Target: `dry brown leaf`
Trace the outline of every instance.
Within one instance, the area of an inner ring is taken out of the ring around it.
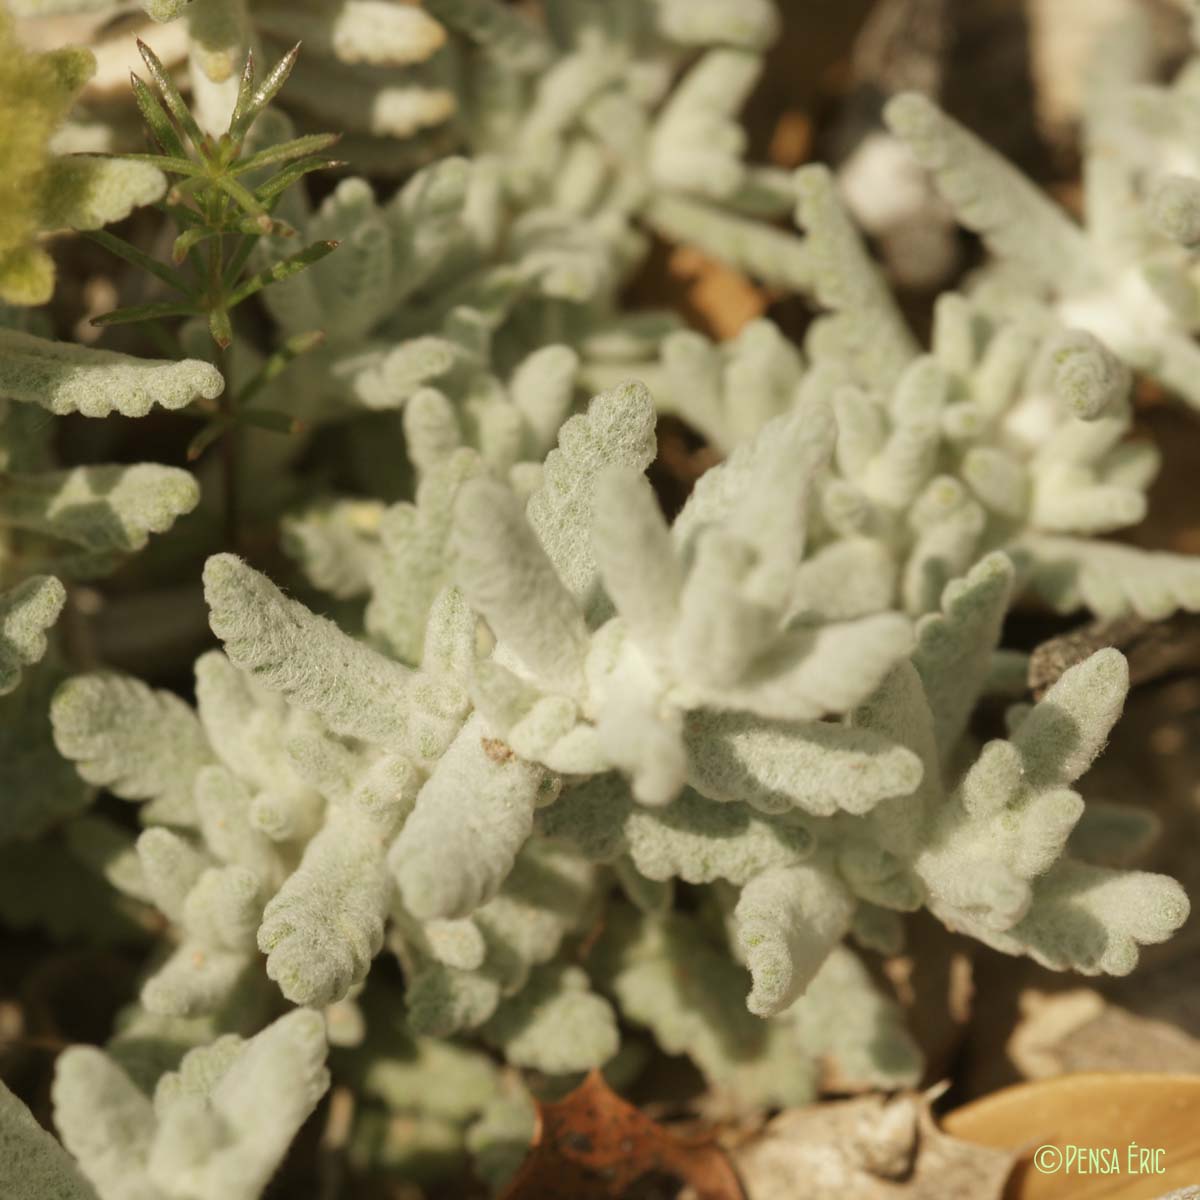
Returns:
[[[1148,1200],[1172,1189],[1193,1186],[1200,1177],[1200,1077],[1113,1072],[1072,1075],[1006,1088],[949,1114],[942,1123],[947,1132],[972,1143],[1018,1153],[1022,1158],[1004,1195],[1005,1200]],[[1098,1170],[1078,1155],[1080,1150],[1113,1154],[1118,1170]],[[1162,1156],[1148,1161],[1141,1157],[1142,1149]],[[1163,1173],[1151,1173],[1151,1166],[1160,1166]]]
[[[939,1200],[953,1197],[974,1200],[999,1200],[1016,1158],[1012,1153],[958,1141],[942,1132],[933,1121],[926,1096],[907,1094],[888,1099],[875,1096],[790,1110],[771,1121],[761,1136],[733,1153],[750,1200]]]
[[[559,1102],[539,1104],[532,1149],[503,1195],[503,1200],[619,1200],[632,1194],[639,1181],[669,1177],[691,1186],[698,1200],[745,1200],[745,1195],[724,1152],[708,1139],[684,1139],[614,1094],[598,1071],[592,1071],[582,1084]]]

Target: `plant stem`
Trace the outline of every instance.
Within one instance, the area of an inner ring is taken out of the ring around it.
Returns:
[[[231,377],[231,347],[215,343],[215,364],[227,383],[219,401],[222,414],[228,419],[227,427],[220,440],[223,492],[224,541],[229,550],[236,553],[240,547],[239,508],[237,426],[232,419],[236,410],[236,402]],[[226,300],[224,274],[223,237],[219,234],[211,240],[209,251],[209,305],[214,309],[224,306]]]
[[[231,421],[220,440],[220,448],[222,467],[224,530],[226,547],[232,552],[238,553],[240,546],[239,498],[238,475],[239,463],[238,426]],[[232,415],[235,407],[231,394],[232,388],[228,385],[222,397],[222,408],[226,415]],[[217,349],[217,366],[228,381],[228,350]]]

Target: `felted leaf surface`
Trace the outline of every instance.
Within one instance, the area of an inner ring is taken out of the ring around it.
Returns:
[[[0,1194],[23,1197],[27,1200],[95,1200],[96,1194],[58,1141],[39,1125],[29,1109],[0,1081]]]
[[[190,359],[174,362],[138,358],[106,350],[50,340],[11,329],[0,330],[0,394],[47,409],[58,415],[74,412],[90,417],[103,417],[115,411],[129,417],[145,416],[156,403],[167,409],[180,409],[199,399],[212,400],[221,395],[225,381],[212,364]]]
[[[9,693],[18,685],[22,667],[38,662],[46,652],[47,644],[45,632],[55,622],[66,600],[66,592],[61,582],[50,576],[34,576],[0,596],[0,696]]]

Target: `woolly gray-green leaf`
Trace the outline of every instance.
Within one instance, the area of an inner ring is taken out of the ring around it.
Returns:
[[[286,553],[299,563],[309,581],[317,588],[339,599],[350,599],[368,592],[370,573],[378,551],[378,532],[383,506],[375,502],[356,500],[331,500],[285,518],[281,530],[281,544]]]
[[[569,419],[559,431],[558,447],[546,457],[542,485],[528,501],[527,517],[557,574],[590,616],[600,603],[596,593],[598,574],[591,539],[594,496],[597,478],[605,468],[617,466],[643,471],[655,454],[655,417],[652,399],[644,386],[634,382],[593,397],[586,412]]]
[[[9,693],[19,684],[22,667],[39,662],[47,650],[46,631],[54,624],[66,600],[66,591],[61,582],[51,576],[35,576],[0,595],[0,696]]]
[[[0,520],[17,527],[75,544],[102,562],[113,556],[143,549],[152,533],[166,532],[180,516],[191,511],[199,501],[199,487],[193,475],[180,469],[148,464],[78,467],[65,471],[49,471],[34,475],[10,475],[0,497]]]
[[[566,1074],[600,1067],[616,1053],[619,1039],[615,1015],[609,1003],[589,990],[587,975],[578,967],[564,965],[537,967],[525,988],[513,998],[503,1002],[481,1031],[485,1039],[500,1048],[512,1065],[536,1069],[551,1074]]]
[[[1081,231],[1044,193],[1025,180],[1003,158],[923,96],[910,92],[894,97],[884,109],[888,127],[908,144],[922,165],[933,173],[936,184],[963,223],[980,234],[996,255],[1019,262],[1030,275],[1054,288],[1066,281],[1075,286],[1096,282],[1093,256]]]
[[[439,686],[349,637],[332,622],[310,612],[303,605],[284,596],[274,584],[233,556],[226,554],[210,557],[203,573],[212,629],[223,641],[230,659],[297,706],[318,713],[338,732],[434,758],[452,735],[464,715],[465,698],[456,689]]]
[[[832,311],[844,334],[847,348],[859,356],[854,366],[865,382],[886,388],[917,353],[915,343],[878,268],[870,260],[860,238],[841,205],[828,168],[818,165],[804,167],[795,175],[798,196],[797,221],[806,229],[817,300]]]
[[[569,696],[581,694],[583,663],[588,637],[583,615],[521,510],[521,505],[511,490],[489,479],[471,479],[459,489],[451,540],[455,578],[470,604],[488,621],[499,643],[517,656],[536,678]]]
[[[383,942],[383,929],[390,890],[381,838],[367,821],[338,813],[309,844],[299,867],[267,905],[258,934],[259,948],[268,955],[266,971],[292,1003],[321,1007],[344,997],[354,984],[361,982]]]
[[[767,812],[782,812],[794,806],[814,815],[829,816],[839,809],[861,814],[886,797],[909,795],[920,782],[923,768],[915,753],[869,730],[848,728],[827,722],[778,723],[749,718],[741,714],[702,712],[690,714],[686,727],[689,781],[700,793],[719,801],[742,801]]]
[[[132,417],[145,416],[156,403],[167,409],[180,409],[197,400],[215,400],[224,390],[224,379],[210,363],[189,359],[173,361],[142,359],[111,351],[49,340],[14,330],[0,330],[0,394],[28,403],[37,404],[58,415],[76,412],[89,417],[103,417],[113,412]]]
[[[1013,588],[1014,572],[1010,559],[1000,553],[994,553],[979,561],[966,576],[949,584],[942,597],[942,613],[926,615],[917,625],[917,646],[912,660],[920,675],[934,720],[934,732],[943,757],[953,754],[983,690]]]
[[[470,449],[459,449],[424,472],[417,488],[415,503],[401,501],[386,509],[378,522],[379,552],[372,557],[369,573],[370,595],[365,614],[367,630],[384,640],[402,661],[414,664],[421,660],[430,608],[440,588],[449,582],[450,570],[447,550],[453,516],[454,501],[463,482],[482,471],[478,455]]]
[[[818,864],[780,867],[762,873],[743,887],[734,915],[737,943],[754,980],[747,1007],[758,1016],[770,1016],[785,1010],[804,992],[832,950],[849,929],[854,903],[836,878]]]
[[[51,711],[56,746],[88,783],[107,788],[125,800],[152,801],[146,816],[172,823],[191,823],[195,818],[193,787],[198,770],[215,761],[202,727],[187,704],[169,692],[153,690],[135,678],[114,674],[86,674],[69,679],[56,693]]]
[[[512,868],[517,852],[532,830],[533,812],[550,782],[542,769],[514,758],[508,748],[488,736],[485,724],[475,715],[463,727],[418,795],[416,806],[392,848],[388,859],[406,906],[419,920],[466,916],[495,895]]]
[[[41,180],[41,224],[48,229],[69,228],[88,231],[125,219],[135,208],[154,203],[162,198],[167,188],[167,178],[152,163],[80,154],[58,157],[52,160]]]
[[[39,1125],[27,1107],[0,1080],[0,1193],[29,1200],[95,1200],[96,1194],[58,1141]]]

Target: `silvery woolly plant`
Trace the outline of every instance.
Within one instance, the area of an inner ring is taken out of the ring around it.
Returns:
[[[321,87],[360,141],[418,134],[400,155],[434,153],[424,135],[363,121],[429,103],[428,72],[446,70],[448,153],[418,169],[383,203],[364,179],[344,179],[318,206],[226,169],[241,151],[211,132],[245,115],[218,49],[271,43],[271,3],[146,4],[153,18],[189,21],[196,114],[152,58],[163,168],[223,174],[227,201],[210,212],[273,321],[266,351],[204,291],[180,317],[206,317],[233,394],[357,439],[368,485],[286,516],[282,542],[340,624],[231,552],[209,557],[202,578],[215,647],[195,662],[194,703],[116,670],[81,671],[56,687],[41,753],[75,814],[103,791],[132,807],[63,818],[39,788],[8,811],[23,850],[50,824],[76,863],[160,936],[106,1046],[73,1046],[58,1058],[52,1098],[60,1145],[0,1089],[0,1185],[12,1162],[48,1196],[173,1200],[258,1196],[334,1077],[357,1097],[348,1154],[362,1166],[414,1172],[431,1157],[473,1158],[479,1175],[502,1186],[533,1130],[531,1081],[565,1081],[594,1066],[630,1079],[652,1048],[694,1061],[714,1109],[738,1114],[809,1101],[829,1082],[840,1090],[914,1085],[923,1066],[897,1006],[875,983],[872,959],[903,949],[906,915],[924,908],[950,930],[1056,970],[1123,975],[1186,920],[1189,901],[1171,878],[1109,865],[1122,838],[1141,846],[1148,824],[1138,808],[1084,803],[1085,776],[1123,708],[1129,671],[1117,650],[1098,650],[1029,704],[1022,656],[1000,645],[1003,620],[1020,596],[1069,610],[1156,617],[1200,606],[1196,562],[1098,539],[1141,520],[1157,456],[1132,440],[1128,351],[1024,285],[1024,305],[993,304],[989,290],[940,298],[929,353],[913,338],[820,166],[793,175],[746,166],[736,116],[776,22],[768,4],[554,0],[542,26],[488,0],[300,7]],[[814,301],[819,313],[802,348],[764,320],[723,345],[621,306],[617,287],[643,255],[648,229],[687,240]],[[16,334],[0,365],[6,394],[89,416],[216,400],[227,380],[206,362],[150,363]],[[646,477],[660,411],[680,414],[724,454],[669,523]],[[258,167],[278,134],[296,176],[325,161],[299,106],[261,117]],[[16,665],[40,651],[37,580],[3,627]],[[276,272],[290,232],[339,252]],[[227,399],[199,446],[238,427]],[[758,220],[793,209],[803,237]],[[22,11],[107,6],[23,0]],[[298,347],[308,352],[301,376],[279,375]],[[352,84],[342,67],[359,60],[378,71]],[[975,719],[985,699],[1004,729]],[[127,262],[142,252],[102,237]]]

